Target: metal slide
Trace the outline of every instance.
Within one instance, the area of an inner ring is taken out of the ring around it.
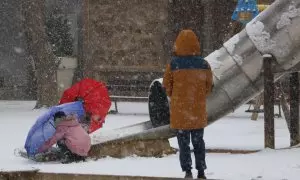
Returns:
[[[263,57],[264,54],[271,54],[275,56],[277,60],[273,68],[284,71],[293,69],[300,61],[300,0],[277,0],[253,20],[247,24],[246,28],[223,44],[221,48],[208,55],[205,59],[211,64],[214,75],[214,90],[207,100],[208,120],[210,124],[238,108],[246,102],[259,94],[263,89],[263,79],[262,75]],[[150,87],[149,104],[150,121],[109,131],[104,131],[94,136],[94,140],[93,144],[115,141],[123,141],[135,139],[169,138],[175,136],[174,132],[169,128],[168,121],[169,116],[168,107],[168,101],[161,86],[161,79],[156,79]],[[275,77],[277,81],[283,74],[276,74]]]

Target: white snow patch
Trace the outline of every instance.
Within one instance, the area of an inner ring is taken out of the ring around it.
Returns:
[[[147,158],[134,156],[118,159],[109,157],[100,159],[96,161],[89,160],[84,163],[61,164],[59,163],[37,163],[18,157],[14,156],[14,148],[23,147],[28,131],[40,114],[46,110],[32,110],[36,102],[6,101],[0,101],[0,115],[2,119],[0,122],[0,132],[7,136],[0,136],[0,140],[2,144],[0,158],[0,167],[1,171],[31,170],[38,169],[42,172],[64,173],[85,174],[97,174],[141,176],[170,177],[183,177],[184,175],[180,168],[179,159],[179,153],[161,158]],[[279,179],[298,180],[300,171],[300,148],[295,149],[279,150],[273,150],[267,149],[259,153],[247,154],[224,154],[208,153],[206,158],[208,168],[206,172],[208,179],[244,180],[255,179],[268,180]],[[249,105],[245,105],[206,128],[204,138],[208,149],[222,148],[223,149],[242,149],[255,150],[264,148],[264,125],[263,116],[261,113],[257,121],[250,121],[251,113],[244,113]],[[124,115],[108,115],[104,127],[99,131],[110,130],[142,122],[149,120],[149,115],[138,116]],[[289,133],[284,118],[275,118],[275,124],[276,148],[289,147]],[[121,102],[117,104],[121,113],[135,112],[136,113],[147,113],[148,109],[147,103],[133,103]],[[179,147],[176,138],[172,138],[170,143],[174,147]],[[193,168],[193,172],[196,176],[197,171]],[[194,156],[192,156],[194,165]],[[133,172],[132,167],[135,167]]]
[[[233,58],[238,65],[242,65],[243,63],[243,59],[240,55],[236,54],[233,56]]]
[[[158,78],[160,79],[156,79],[156,81],[160,82],[162,85],[163,81],[163,78]]]
[[[234,36],[226,42],[224,43],[224,47],[228,50],[229,54],[233,54],[233,52],[237,43],[239,42],[240,38],[239,39],[239,34],[237,34]]]
[[[262,22],[258,21],[255,22],[254,22],[250,24],[249,22],[246,26],[246,30],[249,37],[255,45],[259,51],[264,52],[262,53],[267,52],[271,50],[276,46],[276,42],[272,40],[271,39],[270,33],[264,31],[264,25]]]
[[[151,84],[150,85],[150,89],[154,83],[154,82],[158,82],[162,84],[163,84],[163,78],[161,78],[153,80]]]
[[[205,59],[210,65],[212,70],[216,69],[220,69],[223,64],[220,60],[219,62],[219,58],[221,57],[221,54],[219,50],[217,50],[208,55]]]
[[[270,54],[264,54],[263,57],[265,58],[266,57],[271,58],[273,56]]]
[[[297,9],[294,3],[291,3],[293,4],[289,6],[288,12],[283,13],[281,17],[276,26],[278,30],[279,29],[280,29],[288,25],[290,25],[292,20],[291,19],[296,17],[299,16],[300,16],[300,9]]]

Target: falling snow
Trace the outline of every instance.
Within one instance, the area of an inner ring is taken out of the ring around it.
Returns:
[[[39,115],[47,110],[46,108],[34,109],[37,98],[42,99],[51,93],[53,101],[57,101],[56,91],[64,90],[76,80],[87,76],[107,81],[127,81],[128,77],[133,82],[149,83],[149,90],[156,81],[163,87],[163,73],[172,53],[174,32],[187,25],[195,28],[199,36],[203,52],[212,52],[204,57],[210,65],[217,82],[208,106],[213,106],[215,115],[223,114],[216,122],[205,129],[206,149],[245,150],[259,150],[260,152],[248,154],[207,153],[208,168],[206,172],[209,178],[241,180],[245,179],[260,180],[280,179],[285,180],[298,180],[300,175],[300,148],[274,150],[264,149],[264,127],[263,114],[259,114],[258,121],[250,121],[251,114],[244,112],[250,106],[239,104],[245,101],[248,95],[253,95],[257,89],[261,88],[259,83],[262,78],[260,68],[261,64],[255,64],[252,58],[261,54],[265,57],[275,56],[282,61],[275,66],[287,64],[291,67],[300,62],[299,54],[300,32],[297,23],[300,16],[300,0],[278,0],[265,11],[250,21],[241,34],[232,35],[231,39],[223,43],[224,35],[233,29],[227,28],[231,17],[225,18],[222,13],[233,10],[224,5],[214,8],[209,0],[203,1],[191,1],[199,10],[191,9],[185,18],[178,10],[186,11],[185,4],[173,0],[161,1],[161,5],[144,1],[116,1],[112,8],[104,4],[114,1],[101,2],[95,1],[85,7],[89,8],[88,14],[82,13],[81,0],[46,0],[42,7],[46,9],[45,14],[22,7],[33,1],[2,0],[0,4],[0,94],[2,99],[13,99],[14,101],[0,100],[0,132],[6,136],[0,136],[3,147],[0,156],[0,171],[16,171],[38,169],[42,172],[99,174],[156,176],[161,177],[184,177],[179,166],[179,153],[159,158],[146,158],[134,156],[119,159],[108,157],[83,163],[64,165],[53,163],[38,164],[16,156],[12,152],[17,148],[23,148],[28,131]],[[92,145],[147,132],[156,132],[161,127],[154,129],[149,119],[149,106],[154,106],[154,102],[136,103],[118,102],[119,114],[108,114],[103,128],[91,134]],[[286,121],[279,117],[275,122],[276,149],[289,147],[290,141]],[[256,78],[252,89],[239,91],[244,84],[240,79],[245,76],[240,73],[248,73],[249,77]],[[225,115],[218,107],[224,106],[229,107],[230,102],[240,106],[235,112]],[[140,66],[153,68],[155,72],[144,71],[133,74]],[[168,140],[173,148],[178,148],[177,139],[173,137]],[[186,96],[191,103],[197,101],[187,91]],[[218,8],[223,11],[212,14],[205,13]],[[165,104],[171,105],[171,98],[167,97]],[[174,14],[170,15],[171,7],[176,6]],[[197,15],[201,14],[204,9],[203,19],[199,20]],[[184,115],[196,119],[186,110]],[[43,20],[40,22],[30,22],[30,19]],[[146,95],[153,95],[146,87]],[[132,90],[134,95],[140,93],[139,90]],[[124,130],[123,126],[134,125]],[[54,19],[50,18],[52,13],[56,14]],[[217,24],[212,18],[220,19]],[[57,70],[55,62],[60,62]],[[274,8],[278,12],[269,12]],[[48,81],[40,81],[43,77]],[[233,99],[227,103],[228,97]],[[147,7],[142,8],[141,2]],[[112,104],[111,110],[116,110]],[[44,26],[43,19],[47,19]],[[30,99],[34,101],[22,101]]]
[[[21,48],[19,47],[14,47],[14,51],[17,53],[21,54],[21,53],[25,51]]]

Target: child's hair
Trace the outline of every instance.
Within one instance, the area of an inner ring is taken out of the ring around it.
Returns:
[[[75,101],[79,101],[84,102],[84,99],[81,97],[77,97],[76,96]]]
[[[63,111],[59,111],[55,113],[54,116],[54,122],[57,122],[55,121],[61,120],[61,119],[66,117],[66,115]]]

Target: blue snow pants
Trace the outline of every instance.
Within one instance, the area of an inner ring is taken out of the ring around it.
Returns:
[[[190,142],[191,140],[194,148],[195,161],[196,165],[196,169],[201,172],[205,172],[204,171],[207,167],[206,168],[205,153],[205,143],[203,137],[204,133],[204,129],[197,129],[193,130],[177,130],[177,137],[179,148],[180,155],[179,156],[182,171],[188,171],[192,169],[192,163],[190,146]]]

